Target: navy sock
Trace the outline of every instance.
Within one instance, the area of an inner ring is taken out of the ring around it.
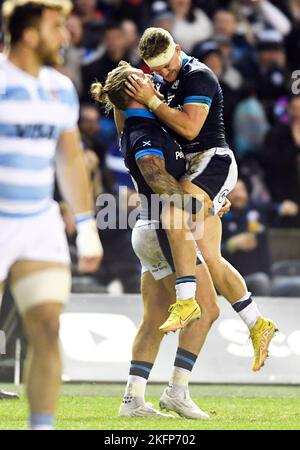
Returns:
[[[198,355],[192,353],[179,347],[178,347],[175,359],[174,366],[177,367],[192,371]]]
[[[248,299],[240,301],[235,302],[237,303],[232,304],[233,309],[238,313],[242,311],[244,309],[250,304],[251,304],[253,300],[252,301],[251,295]]]
[[[190,282],[196,282],[196,277],[192,275],[188,275],[190,276],[187,276],[176,278],[176,285],[181,283]]]
[[[129,374],[132,375],[139,376],[148,380],[153,364],[149,362],[132,360],[131,363]]]

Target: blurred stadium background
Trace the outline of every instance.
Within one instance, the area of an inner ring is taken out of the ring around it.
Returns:
[[[224,217],[223,254],[246,278],[250,290],[259,297],[265,311],[280,323],[281,330],[271,347],[271,358],[261,374],[250,374],[251,350],[246,346],[247,334],[221,299],[222,315],[213,330],[193,381],[197,382],[286,383],[300,384],[300,92],[300,0],[172,0],[168,1],[116,0],[74,0],[74,10],[67,23],[71,44],[64,50],[65,62],[58,69],[73,80],[81,101],[80,129],[83,147],[93,183],[95,200],[100,193],[107,192],[119,196],[119,186],[126,186],[128,195],[118,198],[120,209],[124,208],[134,190],[119,153],[117,136],[113,120],[93,103],[88,93],[91,82],[96,78],[101,82],[122,58],[147,71],[137,52],[139,37],[147,26],[160,26],[171,32],[184,51],[197,57],[216,73],[223,89],[225,105],[225,122],[228,142],[235,152],[239,165],[240,181],[231,196],[232,210]],[[130,346],[141,310],[139,291],[140,266],[131,248],[130,239],[131,230],[101,230],[101,237],[105,253],[104,261],[98,273],[92,276],[80,276],[76,270],[75,231],[74,221],[67,205],[61,201],[61,211],[65,221],[73,263],[73,297],[62,320],[62,341],[65,363],[65,380],[125,381],[130,357]],[[15,309],[7,290],[0,319],[0,329],[6,333],[6,353],[0,359],[0,382],[18,381],[22,373],[23,358],[26,347]],[[79,326],[86,329],[86,355],[84,364],[77,345],[70,354],[65,330],[75,339]],[[154,380],[165,381],[169,375],[163,363],[173,342],[170,338],[163,346]],[[114,336],[105,335],[104,324],[112,319],[118,316],[119,326]],[[120,342],[120,335],[124,341],[121,350],[114,347],[114,337]],[[98,325],[90,318],[97,313]],[[80,364],[88,370],[83,373]],[[58,190],[55,198],[60,201]]]

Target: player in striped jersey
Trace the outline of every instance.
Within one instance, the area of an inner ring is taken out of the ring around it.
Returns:
[[[0,68],[0,244],[1,251],[0,268],[0,295],[3,290],[4,283],[8,279],[23,322],[30,348],[30,358],[27,377],[27,394],[30,411],[30,429],[52,429],[54,425],[54,414],[57,402],[61,376],[61,365],[58,341],[59,315],[70,291],[69,253],[63,224],[58,206],[53,200],[54,173],[56,164],[56,172],[63,195],[74,211],[77,223],[77,244],[79,259],[79,271],[96,271],[101,259],[102,249],[92,211],[91,196],[87,170],[84,161],[77,128],[78,104],[76,93],[70,80],[51,67],[57,63],[66,34],[64,26],[65,15],[73,7],[69,1],[45,0],[16,0],[5,2],[3,8],[7,38],[11,39],[7,55],[1,55]]]

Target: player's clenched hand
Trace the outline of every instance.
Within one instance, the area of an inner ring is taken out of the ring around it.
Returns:
[[[78,255],[78,272],[82,273],[89,272],[95,272],[99,267],[103,257],[103,249],[98,233],[96,222],[94,218],[91,217],[86,220],[77,220],[77,234],[76,243]]]
[[[157,92],[154,87],[150,78],[146,77],[142,79],[133,74],[128,76],[127,80],[125,83],[125,92],[130,96],[140,103],[147,106],[150,101],[153,97],[157,95]]]

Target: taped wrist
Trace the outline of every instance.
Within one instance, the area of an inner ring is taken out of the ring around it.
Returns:
[[[91,212],[75,215],[75,219],[77,226],[77,232],[76,243],[78,254],[79,256],[90,257],[97,257],[103,255],[103,248],[99,236],[96,221],[93,216]]]
[[[153,96],[150,100],[148,104],[148,108],[153,112],[163,103],[157,96]]]

